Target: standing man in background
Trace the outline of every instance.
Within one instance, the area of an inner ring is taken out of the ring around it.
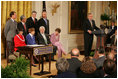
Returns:
[[[32,11],[32,16],[27,19],[26,23],[27,29],[31,28],[35,28],[35,36],[37,33],[36,25],[37,27],[36,23],[37,21],[36,16],[37,12],[36,11]]]
[[[26,39],[27,32],[28,30],[25,23],[26,23],[26,18],[23,14],[20,18],[21,22],[18,23],[17,28],[19,29],[23,29],[23,34]]]
[[[18,17],[17,16],[15,11],[11,11],[13,12],[10,12],[10,18],[6,23],[5,27],[4,32],[6,38],[6,42],[7,46],[6,44],[7,48],[7,55],[8,53],[7,57],[8,56],[11,54],[13,54],[13,48],[14,50],[13,45],[13,39],[16,34],[17,24],[18,23],[14,20]]]
[[[91,52],[92,45],[93,41],[93,36],[92,31],[94,31],[94,29],[99,30],[99,29],[96,25],[94,19],[93,21],[93,17],[92,13],[88,13],[88,19],[86,20],[85,21],[83,25],[84,29],[84,44],[85,56],[89,56]]]
[[[44,10],[42,13],[42,18],[38,20],[37,24],[37,28],[38,30],[40,26],[44,26],[45,28],[45,33],[48,34],[49,34],[49,20],[47,18],[47,12]],[[40,33],[39,30],[38,32]]]

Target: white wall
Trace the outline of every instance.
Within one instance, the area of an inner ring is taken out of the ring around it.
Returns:
[[[53,17],[51,12],[52,8],[51,5],[57,2],[55,1],[46,1],[46,4],[47,16],[49,20],[50,24],[50,33],[53,33],[55,29],[55,28],[60,27],[62,30],[60,40],[66,52],[68,52],[73,48],[78,46],[80,50],[83,50],[84,42],[83,34],[68,34],[68,12],[69,14],[68,9],[68,2],[66,1],[59,1],[56,3],[60,4],[60,6],[57,10],[57,14],[56,12]],[[102,7],[102,3],[99,1],[92,1],[94,2],[90,2],[90,12],[93,13],[93,17],[96,22],[96,24],[99,28],[100,24],[100,18]],[[40,16],[41,16],[42,8],[42,1],[36,1],[34,2],[33,3],[33,7],[32,5],[33,10],[36,10],[37,12],[37,16],[38,20]],[[95,37],[93,44],[93,48],[95,48],[96,43],[96,39]]]

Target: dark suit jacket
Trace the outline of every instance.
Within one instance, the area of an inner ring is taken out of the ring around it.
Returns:
[[[94,20],[92,20],[92,23],[93,27],[91,27],[91,24],[89,20],[87,19],[84,23],[83,25],[84,31],[85,40],[87,41],[88,39],[93,37],[93,34],[89,34],[88,31],[89,30],[94,31],[94,29],[99,30],[99,29],[96,25]]]
[[[73,72],[71,73],[76,73],[76,71],[81,65],[81,61],[79,59],[75,58],[70,58],[72,59],[67,59],[67,60],[69,63],[69,67],[68,71]]]
[[[103,78],[103,74],[102,74],[100,73],[102,72],[97,70],[90,74],[85,73],[79,69],[78,69],[77,73],[77,77],[80,78]]]
[[[24,26],[22,23],[23,22],[19,22],[17,25],[18,30],[19,29],[23,29],[23,34],[26,39],[27,31],[27,26],[25,31]],[[26,24],[25,25],[26,27]]]
[[[114,34],[116,29],[117,29],[117,25],[116,27],[115,25],[113,30],[111,25],[109,29],[112,29],[110,33],[109,32],[109,36],[113,35]]]
[[[37,24],[37,28],[38,30],[40,26],[44,26],[45,28],[45,33],[48,34],[49,34],[49,20],[47,18],[47,26],[46,23],[43,18],[42,18],[38,20]],[[39,30],[38,31],[40,34]]]
[[[35,34],[37,34],[37,30],[36,25],[37,27],[36,23],[37,25],[37,19],[35,17],[35,25],[33,20],[32,17],[29,17],[26,22],[27,29],[32,28],[32,27],[35,28]]]
[[[117,46],[117,39],[116,42],[115,41],[115,36],[116,35],[112,36],[111,41],[111,45],[113,45]],[[115,44],[113,43],[115,42]]]
[[[38,44],[46,45],[46,44],[42,35],[38,33],[37,37],[36,38]],[[47,39],[47,43],[50,44],[51,44],[49,37],[49,35],[45,34],[45,35]]]
[[[32,45],[36,44],[35,40],[35,36],[33,36],[33,39],[30,35],[29,33],[26,37],[27,43],[27,45]]]
[[[70,72],[66,71],[67,72],[63,72],[59,74],[58,73],[56,77],[55,75],[55,78],[77,78],[76,75]]]
[[[94,63],[96,64],[97,68],[103,67],[103,64],[105,60],[105,56],[101,56],[103,57],[99,57],[98,59],[93,59]]]

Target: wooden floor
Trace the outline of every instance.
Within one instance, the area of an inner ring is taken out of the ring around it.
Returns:
[[[38,63],[37,65],[36,63],[37,67],[32,67],[32,75],[30,75],[34,78],[47,78],[47,76],[54,75],[58,74],[57,73],[56,66],[55,65],[56,61],[51,61],[51,74],[44,75],[40,76],[36,75],[33,74],[41,71],[38,69]],[[49,69],[49,63],[48,62],[44,62],[44,71],[48,71]],[[6,60],[7,59],[2,59],[1,62],[2,67],[5,67],[7,65]],[[84,57],[84,55],[81,55],[77,58],[81,60],[79,61],[82,61]],[[68,54],[65,56],[63,55],[62,57],[66,58],[70,58],[71,57],[70,54]],[[57,56],[56,54],[54,58],[57,60]]]

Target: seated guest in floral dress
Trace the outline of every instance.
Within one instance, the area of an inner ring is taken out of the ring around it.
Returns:
[[[18,32],[17,33],[14,38],[14,47],[15,45],[14,50],[17,51],[19,50],[15,47],[23,46],[27,45],[25,43],[25,39],[23,35],[23,31],[24,30],[20,29],[16,31]]]
[[[63,47],[62,46],[62,45],[59,41],[60,37],[59,33],[60,35],[61,29],[59,28],[58,27],[55,31],[55,33],[51,34],[50,40],[51,42],[54,46],[57,46],[58,52],[58,58],[62,57],[62,52],[65,56],[66,54],[66,53]]]
[[[34,28],[30,28],[28,29],[29,33],[26,37],[27,45],[35,45],[36,44],[35,39],[35,35],[34,37],[35,31],[35,29]],[[36,62],[39,62],[38,58],[35,56],[33,56],[34,60],[36,60]],[[37,66],[33,64],[33,63],[32,61],[32,66],[36,67]],[[32,60],[33,60],[33,59],[32,58]]]

